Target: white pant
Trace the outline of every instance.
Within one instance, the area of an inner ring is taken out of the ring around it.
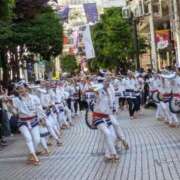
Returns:
[[[115,147],[115,138],[113,133],[112,133],[113,131],[111,125],[110,127],[106,127],[108,126],[104,123],[102,123],[97,126],[97,127],[103,134],[105,138],[105,149],[106,147],[105,151],[105,155],[108,156],[114,155],[117,154]]]
[[[20,127],[19,130],[25,139],[28,149],[30,153],[35,154],[35,152],[40,142],[40,134],[39,127],[38,125],[30,129],[26,126],[24,125]]]
[[[164,119],[165,117],[166,121],[167,121],[170,123],[168,124],[179,123],[179,121],[176,114],[172,113],[169,108],[169,103],[167,103],[161,102],[160,104],[163,111]]]
[[[157,105],[156,115],[156,119],[163,117],[163,109],[161,104],[159,103],[155,104]]]
[[[41,144],[43,148],[47,150],[48,149],[47,144],[46,137],[40,137],[40,144]],[[40,130],[40,135],[45,133],[49,133],[48,129],[45,127],[40,126],[39,128]]]
[[[50,118],[52,123],[52,127],[55,132],[59,137],[60,135],[60,131],[59,133],[60,128],[57,118],[56,114],[52,113],[51,113],[50,117],[48,118]]]
[[[70,123],[71,122],[72,124],[72,114],[70,109],[66,106],[65,107],[65,112],[67,117]]]
[[[165,119],[165,121],[168,121],[169,122],[171,118],[169,109],[168,104],[169,103],[160,102],[160,105],[162,109],[162,114]]]
[[[64,124],[68,126],[67,118],[65,114],[65,112],[59,112],[58,115],[58,119],[59,125],[61,128],[62,124]]]
[[[119,140],[125,140],[125,137],[123,131],[119,125],[119,124],[115,116],[114,115],[110,115],[110,117],[112,124],[113,127],[116,135]]]
[[[46,125],[48,129],[48,130],[53,138],[57,140],[58,138],[58,137],[54,129],[53,123],[53,119],[52,116],[48,116],[46,119]]]

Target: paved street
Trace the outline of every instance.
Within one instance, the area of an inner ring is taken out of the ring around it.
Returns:
[[[77,120],[76,126],[64,132],[64,147],[52,148],[51,157],[40,157],[42,163],[39,167],[30,166],[25,164],[26,156],[25,147],[21,136],[11,138],[10,145],[0,153],[0,180],[78,180],[154,180],[180,180],[180,129],[173,129],[169,128],[162,122],[156,121],[154,118],[154,110],[147,110],[144,112],[146,115],[137,120],[129,121],[127,113],[121,113],[119,119],[121,126],[130,145],[130,150],[126,152],[123,148],[120,152],[121,159],[117,164],[108,163],[104,163],[102,154],[103,152],[103,139],[98,131],[89,130],[83,120]]]

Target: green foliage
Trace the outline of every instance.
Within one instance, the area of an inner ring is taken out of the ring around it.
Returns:
[[[11,22],[13,15],[14,0],[0,0],[0,48],[1,50],[4,46],[6,49],[8,45],[11,44],[11,41],[13,34],[11,27]]]
[[[3,21],[7,21],[11,20],[12,16],[13,16],[13,12],[12,10],[14,6],[15,2],[15,0],[0,0],[0,20]]]
[[[120,66],[132,68],[134,66],[134,62],[129,64],[128,59],[132,59],[134,57],[135,49],[133,43],[133,29],[131,23],[130,23],[122,17],[122,12],[121,8],[108,8],[110,9],[106,9],[104,13],[101,17],[101,21],[93,27],[92,28],[92,36],[96,54],[96,59],[93,60],[89,62],[89,66],[91,70],[95,70],[99,68],[99,67],[103,68],[114,69]],[[139,45],[140,53],[143,53],[146,47],[145,41],[141,38],[139,40]]]
[[[41,11],[46,5],[49,0],[16,0],[15,5],[14,12],[15,10],[16,17],[18,21],[24,20],[28,20],[33,18],[38,14],[41,12]]]
[[[11,29],[10,24],[9,22],[0,21],[0,49],[5,48],[11,44],[11,40],[13,35],[13,33]]]
[[[30,22],[30,25],[26,25],[29,27],[29,31],[31,34],[28,41],[27,46],[30,51],[31,52],[35,53],[39,53],[44,59],[49,60],[50,60],[50,57],[54,57],[60,54],[62,50],[63,29],[62,25],[59,20],[59,19],[52,10],[47,8],[46,10],[45,10],[34,19]]]
[[[48,0],[35,0],[37,1],[31,0],[0,0],[0,51],[2,60],[4,65],[8,64],[7,63],[7,52],[11,53],[11,59],[12,63],[10,62],[9,66],[13,63],[17,65],[19,64],[18,61],[22,61],[23,62],[27,60],[24,58],[23,53],[25,49],[31,54],[35,54],[39,55],[44,59],[50,61],[54,57],[58,56],[62,52],[63,30],[63,26],[55,12],[49,7],[44,5]],[[20,49],[21,56],[17,55],[18,54],[17,49]],[[13,67],[10,67],[12,71]],[[33,9],[30,8],[33,7]]]
[[[73,74],[78,68],[78,67],[75,57],[71,55],[67,55],[63,57],[62,56],[61,63],[61,67],[64,73],[65,72]]]
[[[99,67],[108,68],[112,69],[118,66],[124,61],[125,61],[131,52],[133,48],[132,29],[128,22],[122,18],[122,13],[121,8],[108,8],[110,9],[106,9],[104,14],[103,14],[101,18],[101,22],[95,25],[92,29],[92,35],[96,53],[97,59],[96,57],[96,61],[91,62],[91,66]]]

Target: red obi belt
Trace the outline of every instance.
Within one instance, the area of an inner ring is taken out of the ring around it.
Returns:
[[[176,93],[175,94],[174,92],[173,97],[180,98],[180,94]]]
[[[92,117],[93,117],[93,121],[95,121],[101,119],[109,119],[109,115],[104,113],[97,112],[93,112]]]
[[[30,121],[35,119],[36,118],[38,117],[36,116],[31,116],[29,117],[20,117],[19,119],[22,121]]]

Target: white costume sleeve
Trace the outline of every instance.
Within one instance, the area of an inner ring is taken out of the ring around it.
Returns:
[[[39,118],[45,118],[46,116],[42,107],[41,102],[38,96],[32,95],[31,95],[34,101],[35,108],[36,110],[36,114],[37,114]]]
[[[14,98],[12,99],[13,105],[16,109],[19,115],[32,116],[34,116],[35,115],[33,111],[31,111],[23,104],[22,100],[21,100],[18,98]]]

